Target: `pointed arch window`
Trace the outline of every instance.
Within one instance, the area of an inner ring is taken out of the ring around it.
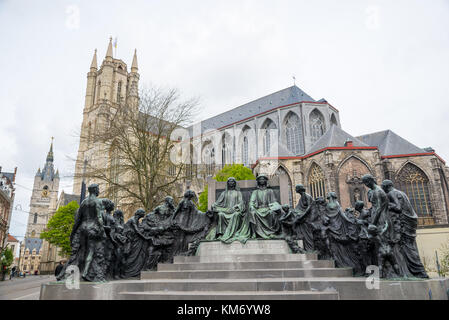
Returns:
[[[221,163],[223,167],[226,164],[232,163],[232,150],[231,146],[233,145],[233,142],[231,138],[228,134],[223,134],[222,139],[222,157],[221,159],[222,163]]]
[[[274,136],[273,132],[276,127],[275,123],[272,120],[268,119],[262,127],[263,133],[263,155],[265,156],[269,155],[272,151],[273,143],[272,139]]]
[[[212,143],[207,143],[203,150],[203,160],[205,164],[205,170],[206,176],[211,176],[214,174],[215,170],[215,150],[212,145]]]
[[[116,99],[117,103],[120,103],[121,101],[121,95],[122,81],[119,81],[117,87],[117,95]]]
[[[98,104],[100,97],[101,99],[100,91],[101,93],[101,82],[99,79],[97,88],[96,92],[97,102]]]
[[[423,217],[427,217],[432,216],[431,201],[430,197],[429,184],[429,180],[423,171],[415,165],[407,163],[401,170],[396,178],[396,184],[398,189],[406,193],[415,211],[419,216]]]
[[[338,124],[335,116],[335,114],[332,114],[330,120],[331,124],[335,125],[336,127],[337,125]]]
[[[288,187],[289,193],[288,191],[289,201],[289,205],[292,206],[293,206],[293,195],[292,186],[292,182],[288,173],[281,165],[276,171],[275,170],[274,176],[287,175],[288,181]]]
[[[314,199],[318,197],[325,197],[326,192],[325,187],[325,179],[323,171],[318,165],[314,163],[312,166],[308,179],[309,183],[309,190],[311,195]]]
[[[245,166],[248,166],[249,164],[248,144],[248,137],[246,134],[243,138],[242,147],[242,161]]]
[[[302,153],[303,151],[300,120],[298,116],[294,113],[290,113],[287,117],[285,124],[285,131],[286,137],[287,147],[293,154],[297,155]]]
[[[33,224],[36,224],[37,222],[38,214],[36,213],[34,213],[33,222]]]
[[[324,133],[325,131],[324,122],[324,118],[322,114],[316,109],[311,112],[309,120],[310,124],[311,137],[312,143],[316,142]]]

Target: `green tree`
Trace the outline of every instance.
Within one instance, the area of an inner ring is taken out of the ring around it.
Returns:
[[[10,248],[7,247],[2,250],[1,249],[0,258],[0,268],[1,272],[6,274],[9,270],[9,266],[13,263],[14,257],[13,253],[11,248]]]
[[[75,200],[65,206],[61,206],[49,220],[45,231],[41,233],[40,238],[48,241],[48,242],[57,246],[61,249],[60,254],[64,256],[68,256],[71,254],[70,237],[71,232],[74,224],[74,220],[75,214],[79,206]]]
[[[218,173],[212,178],[217,181],[226,181],[229,177],[233,177],[237,180],[255,180],[256,178],[252,172],[252,170],[246,167],[242,164],[228,164],[223,167]],[[199,197],[199,210],[203,211],[203,212],[207,210],[208,206],[208,187],[207,184],[203,191]]]

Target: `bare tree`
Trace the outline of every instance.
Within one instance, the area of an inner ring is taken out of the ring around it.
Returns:
[[[94,130],[90,130],[83,138],[97,146],[91,154],[98,155],[97,160],[92,160],[87,163],[83,175],[91,181],[101,183],[105,195],[117,203],[130,214],[135,208],[141,207],[148,211],[154,208],[167,195],[176,196],[180,195],[182,184],[186,176],[186,165],[183,160],[175,164],[169,159],[173,148],[177,148],[181,142],[172,137],[176,129],[183,128],[192,123],[197,111],[198,99],[181,100],[179,91],[175,89],[163,89],[152,87],[141,90],[138,102],[132,101],[121,103],[104,110],[104,116],[99,115],[99,124]]]

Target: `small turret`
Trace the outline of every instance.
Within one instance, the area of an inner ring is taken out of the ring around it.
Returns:
[[[92,72],[96,72],[97,70],[97,50],[96,48],[94,54],[90,68],[91,73]]]
[[[106,61],[111,61],[111,63],[113,58],[112,41],[112,37],[110,37],[110,41],[109,42],[107,51],[106,56]]]
[[[136,73],[138,72],[138,65],[137,61],[136,48],[135,50],[132,62],[131,71],[131,72]]]

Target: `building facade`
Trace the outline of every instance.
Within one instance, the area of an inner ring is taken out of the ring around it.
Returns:
[[[0,167],[0,247],[3,248],[6,244],[8,240],[9,229],[12,213],[14,201],[15,194],[15,190],[14,186],[17,170],[17,166],[13,173],[6,172],[2,172],[2,167]]]
[[[287,174],[290,205],[294,205],[298,200],[298,196],[294,191],[294,185],[301,183],[313,197],[325,196],[330,191],[336,192],[343,208],[350,207],[359,199],[369,205],[366,197],[367,189],[361,182],[361,176],[370,172],[380,184],[385,179],[391,179],[397,187],[407,193],[418,215],[420,225],[443,225],[448,223],[449,207],[449,168],[431,147],[421,148],[399,136],[390,129],[355,137],[343,130],[341,126],[339,110],[324,99],[316,100],[294,85],[219,114],[185,129],[191,149],[191,161],[186,168],[188,177],[184,182],[184,187],[192,189],[199,194],[203,191],[208,179],[226,164],[241,163],[251,168],[256,175],[262,173],[272,176]],[[96,52],[93,58],[90,71],[87,75],[87,86],[80,142],[76,167],[73,193],[78,194],[81,188],[83,164],[87,161],[94,162],[100,167],[111,161],[110,151],[89,139],[91,131],[106,120],[116,104],[124,99],[138,101],[138,84],[139,78],[136,54],[134,55],[130,73],[123,61],[112,57],[112,45],[110,41],[103,64],[98,70]]]
[[[32,194],[30,202],[30,209],[27,223],[27,227],[24,241],[21,247],[19,266],[21,271],[28,272],[32,274],[40,272],[40,264],[44,246],[44,240],[40,239],[40,235],[46,227],[51,214],[55,212],[57,206],[59,185],[59,171],[54,168],[53,142],[52,141],[46,160],[46,162],[42,170],[39,168],[35,176]]]

